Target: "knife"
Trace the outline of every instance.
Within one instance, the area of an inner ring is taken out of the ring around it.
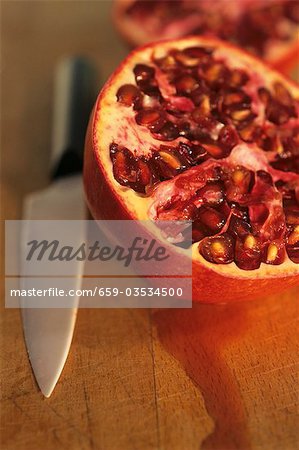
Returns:
[[[58,66],[55,74],[54,87],[52,146],[50,165],[51,182],[46,189],[31,194],[25,198],[23,209],[24,224],[21,231],[21,251],[23,256],[25,243],[38,238],[36,227],[30,226],[30,220],[85,220],[86,216],[81,175],[85,133],[89,117],[95,98],[95,71],[91,64],[85,59],[76,57],[63,60]],[[54,309],[22,308],[22,319],[25,340],[32,368],[36,381],[44,396],[50,396],[60,376],[69,352],[76,319],[79,297],[73,297],[70,308],[66,309]],[[82,272],[82,263],[78,262],[71,287],[76,290],[80,288]],[[84,224],[76,237],[78,244],[84,242],[85,236]],[[29,282],[26,277],[22,279],[22,289],[27,289]]]

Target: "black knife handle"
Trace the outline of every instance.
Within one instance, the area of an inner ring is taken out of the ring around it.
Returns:
[[[89,60],[82,57],[77,57],[63,61],[57,69],[54,90],[53,147],[51,174],[52,179],[76,173],[82,171],[85,135],[88,124],[89,116],[96,98],[96,72],[94,67]]]

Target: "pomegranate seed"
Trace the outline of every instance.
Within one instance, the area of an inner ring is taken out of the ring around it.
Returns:
[[[299,242],[299,225],[296,225],[291,232],[291,233],[288,238],[287,243],[288,241],[288,245],[293,245]]]
[[[203,95],[199,103],[198,104],[198,108],[196,108],[198,112],[198,115],[209,115],[211,111],[211,108],[210,99],[208,95]]]
[[[241,207],[238,203],[232,202],[230,202],[230,206],[232,211],[232,214],[238,218],[248,223],[250,222],[249,217],[248,207]]]
[[[204,70],[203,74],[204,78],[209,84],[214,86],[215,87],[222,85],[227,79],[229,75],[229,71],[228,70],[223,64],[224,63],[217,62],[213,62],[209,64],[209,66]]]
[[[290,225],[299,225],[299,208],[289,209],[289,208],[285,211],[286,219],[286,223]]]
[[[155,174],[161,181],[173,178],[178,172],[177,169],[167,163],[159,154],[155,154],[153,158],[151,159],[150,164],[152,167]]]
[[[156,59],[155,62],[160,68],[163,72],[166,72],[171,70],[175,68],[176,66],[176,62],[173,56],[169,55],[159,59]]]
[[[234,90],[236,91],[229,92],[224,96],[223,103],[225,106],[236,105],[234,104],[239,104],[243,106],[250,106],[251,102],[251,99],[244,91],[240,90]]]
[[[233,87],[239,87],[245,85],[249,79],[248,75],[243,71],[239,69],[235,69],[231,71],[229,79],[229,85]]]
[[[195,109],[193,113],[192,112],[192,117],[195,121],[198,126],[195,131],[198,133],[198,137],[200,138],[204,138],[205,137],[211,141],[211,138],[216,139],[219,133],[219,129],[222,125],[214,119],[211,117],[203,116],[198,108],[197,107],[197,112]]]
[[[218,144],[221,148],[223,152],[222,153],[223,157],[224,157],[228,156],[233,148],[237,145],[239,140],[236,132],[234,128],[230,126],[224,126],[220,131],[217,142]]]
[[[139,90],[136,86],[128,84],[121,86],[118,90],[116,95],[117,97],[117,101],[125,105],[126,106],[131,106],[139,104],[139,103],[141,99],[141,94]]]
[[[228,264],[233,262],[234,256],[234,242],[232,238],[227,232],[219,236],[207,237],[202,240],[199,245],[199,251],[202,256],[208,261],[217,264]]]
[[[136,187],[139,187],[139,191],[141,192],[145,192],[145,187],[151,184],[151,172],[146,162],[141,159],[137,161],[137,183]]]
[[[196,220],[198,215],[198,210],[194,204],[190,203],[185,205],[181,211],[179,211],[178,219],[176,220]]]
[[[207,203],[213,205],[218,205],[223,202],[224,198],[223,188],[222,187],[219,183],[211,182],[212,183],[208,183],[196,193],[203,202],[203,203]]]
[[[137,171],[136,162],[134,158],[132,153],[127,149],[122,149],[124,150],[119,151],[114,155],[113,160],[113,173],[116,180],[120,184],[126,186],[137,181]]]
[[[209,51],[205,48],[195,47],[191,47],[185,49],[181,51],[176,52],[174,55],[175,58],[178,62],[186,67],[195,67],[199,65],[200,63],[205,62],[210,58],[211,51]]]
[[[155,75],[155,69],[152,67],[142,64],[138,64],[134,67],[133,71],[135,75],[135,78],[137,83],[141,81],[143,81],[142,82],[151,80]]]
[[[263,170],[258,170],[256,173],[257,177],[264,183],[270,186],[273,186],[273,180],[271,175],[267,172]]]
[[[159,130],[159,134],[156,134],[155,137],[160,140],[171,141],[175,139],[179,136],[179,131],[177,126],[173,123],[169,121],[167,122],[166,122],[164,126]]]
[[[150,82],[146,81],[145,82],[141,81],[137,83],[142,92],[146,95],[150,97],[152,97],[159,100],[162,98],[161,93],[157,84],[155,81]]]
[[[214,233],[216,233],[220,231],[223,227],[226,221],[224,215],[215,209],[208,207],[204,206],[200,208],[199,213],[199,217],[201,222],[206,226]]]
[[[287,253],[289,258],[295,263],[299,263],[299,239],[296,244],[291,245],[287,245],[286,248]]]
[[[267,264],[277,265],[282,264],[285,258],[285,248],[283,242],[272,242],[268,247],[266,251],[265,250],[264,262]]]
[[[245,107],[245,108],[233,110],[229,114],[233,121],[239,123],[237,122],[242,122],[249,119],[253,119],[255,117],[251,111],[250,109]]]
[[[252,142],[257,140],[261,132],[261,128],[255,125],[254,121],[251,122],[241,123],[239,127],[238,128],[238,133],[242,140],[246,142]]]
[[[175,81],[175,86],[178,94],[188,94],[190,93],[198,87],[198,83],[196,79],[190,75],[187,74],[180,77],[180,78]]]
[[[136,122],[140,125],[147,126],[149,129],[154,131],[158,131],[162,128],[166,121],[162,112],[152,109],[145,109],[138,112],[135,118]]]
[[[231,218],[230,223],[229,229],[230,233],[236,236],[237,237],[244,239],[251,233],[251,228],[250,224],[243,220],[233,215]]]
[[[232,172],[230,176],[226,181],[225,185],[226,187],[226,195],[228,200],[232,202],[239,202],[245,194],[249,193],[252,187],[253,181],[253,173],[242,166],[237,166]]]
[[[173,151],[164,149],[158,152],[163,161],[167,163],[172,168],[177,170],[181,168],[181,163],[179,159],[176,155],[173,154]]]
[[[260,266],[262,258],[261,252],[258,241],[256,239],[252,240],[252,238],[245,238],[244,243],[243,240],[238,238],[236,241],[235,254],[235,261],[238,267],[244,270],[251,270],[258,269]],[[246,241],[246,246],[244,245]]]
[[[273,86],[275,94],[275,98],[283,105],[288,106],[292,106],[294,102],[292,96],[282,83],[278,82],[275,82]]]
[[[202,162],[207,159],[207,152],[205,148],[200,145],[190,145],[181,142],[179,145],[179,149],[178,150],[181,155],[185,157],[189,164],[194,165],[196,165]]]
[[[267,104],[266,111],[266,116],[268,120],[276,124],[277,125],[281,125],[287,123],[290,118],[290,117],[294,116],[294,113],[290,108],[283,105],[277,101],[273,99]]]
[[[205,93],[206,96],[209,92],[209,90],[204,81],[205,80],[199,80],[198,85],[198,87],[190,93],[190,97],[193,102],[196,105],[194,106],[200,105],[202,101],[202,97]]]

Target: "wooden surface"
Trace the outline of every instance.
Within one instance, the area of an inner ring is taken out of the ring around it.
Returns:
[[[59,383],[50,399],[43,398],[34,381],[24,346],[19,310],[1,310],[1,316],[1,450],[150,450],[234,450],[298,450],[299,405],[298,290],[287,294],[250,303],[227,306],[196,306],[191,310],[80,310],[71,352]],[[2,173],[1,180],[2,211],[8,219],[21,218],[21,202],[24,194],[44,185],[49,151],[52,77],[55,64],[63,56],[70,53],[84,53],[94,58],[104,80],[126,51],[114,33],[108,18],[109,2],[5,2],[1,1],[1,64],[2,86],[1,125]]]

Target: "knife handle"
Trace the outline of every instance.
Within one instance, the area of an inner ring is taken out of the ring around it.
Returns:
[[[75,57],[63,60],[58,66],[55,74],[54,87],[53,121],[52,140],[52,149],[50,161],[50,169],[52,179],[82,171],[85,135],[91,111],[96,98],[96,70],[89,60],[82,57]]]

